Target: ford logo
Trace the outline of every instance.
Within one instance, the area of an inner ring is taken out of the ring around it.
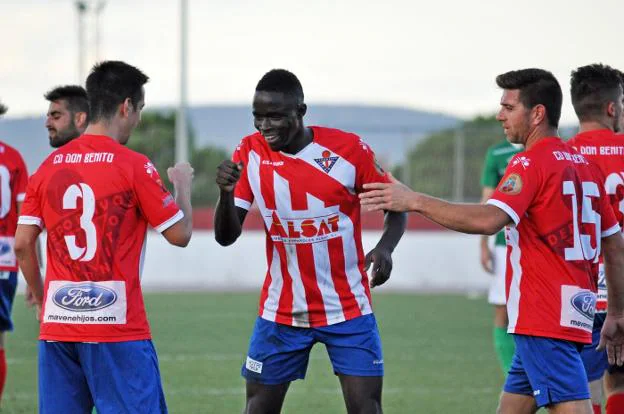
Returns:
[[[116,302],[117,298],[117,294],[111,289],[90,283],[63,286],[56,291],[53,296],[53,301],[57,306],[70,311],[95,311],[106,308]]]
[[[574,308],[589,319],[593,321],[594,317],[596,300],[595,295],[590,292],[580,292],[571,297],[571,303]]]
[[[6,243],[0,243],[0,255],[3,255],[11,251],[11,247],[10,244]]]

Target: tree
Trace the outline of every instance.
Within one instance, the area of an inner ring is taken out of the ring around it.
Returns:
[[[166,170],[175,163],[175,113],[148,112],[143,114],[141,122],[134,132],[128,143],[128,147],[147,156],[154,164],[170,191],[172,190],[172,186],[166,178]],[[215,205],[219,193],[215,183],[215,178],[217,165],[224,159],[229,157],[226,151],[220,148],[210,146],[199,149],[195,148],[194,132],[189,126],[189,157],[195,170],[195,175],[193,186],[192,202],[194,206]]]

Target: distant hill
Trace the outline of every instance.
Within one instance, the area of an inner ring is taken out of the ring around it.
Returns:
[[[318,105],[310,104],[305,120],[307,125],[324,125],[356,133],[372,146],[381,162],[390,165],[401,162],[409,149],[428,133],[456,126],[460,121],[457,117],[442,114],[395,107],[388,107],[345,105]],[[228,106],[213,105],[189,107],[189,117],[196,136],[196,143],[198,147],[209,145],[222,147],[229,151],[233,149],[243,136],[254,132],[250,105],[234,105]],[[23,154],[30,171],[34,170],[51,151],[49,145],[43,117],[0,119],[0,139],[15,147]],[[154,110],[165,111],[167,107]]]

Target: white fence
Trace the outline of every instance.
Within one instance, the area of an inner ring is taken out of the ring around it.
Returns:
[[[215,243],[212,231],[196,231],[189,246],[185,248],[170,246],[162,236],[154,232],[149,232],[142,281],[145,290],[166,290],[177,291],[200,290],[259,290],[263,284],[266,267],[264,231],[253,231],[244,233],[233,246],[223,247]],[[411,231],[405,234],[393,255],[394,267],[391,278],[379,291],[439,291],[477,293],[487,289],[491,277],[483,272],[479,263],[479,237],[444,231],[420,232]],[[375,231],[364,231],[363,236],[365,251],[372,249],[382,233]],[[19,291],[23,291],[25,285],[21,278]]]

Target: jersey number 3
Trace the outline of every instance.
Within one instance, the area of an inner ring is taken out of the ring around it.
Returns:
[[[68,235],[64,236],[68,251],[72,260],[88,261],[92,260],[96,252],[97,246],[97,240],[96,229],[93,221],[93,217],[95,213],[95,197],[92,188],[88,185],[84,183],[72,184],[65,192],[63,198],[63,209],[68,210],[75,210],[77,207],[77,202],[78,198],[82,198],[83,207],[80,219],[80,228],[85,231],[86,239],[86,247],[80,247],[76,245],[76,235]]]

